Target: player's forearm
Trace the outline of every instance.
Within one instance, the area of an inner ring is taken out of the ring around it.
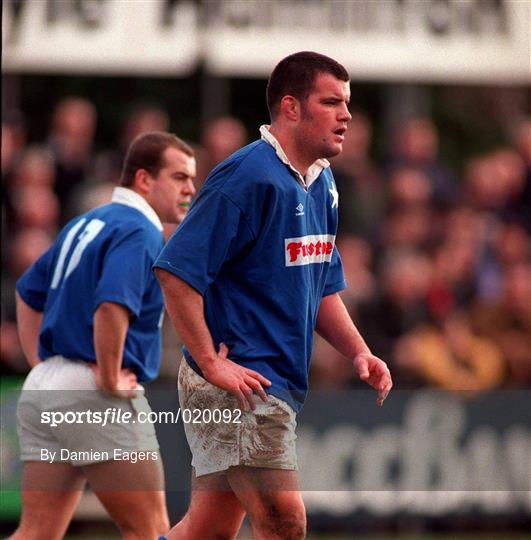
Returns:
[[[43,316],[42,312],[36,311],[24,302],[18,292],[16,293],[17,328],[22,350],[30,366],[34,366],[38,364],[40,360],[38,355],[39,341],[39,334]]]
[[[99,368],[100,379],[105,390],[112,390],[116,388],[118,383],[120,371],[122,366],[124,346],[129,323],[129,311],[123,306],[115,303],[107,302],[103,302],[97,309],[94,314],[94,341],[98,370]]]
[[[155,270],[163,291],[165,305],[174,326],[196,362],[203,371],[209,364],[217,358],[217,352],[214,346],[212,337],[205,320],[203,297],[190,285],[176,276],[162,269]]]
[[[355,326],[342,300],[339,295],[337,293],[323,297],[321,302],[317,318],[316,331],[337,350],[346,357],[352,359],[357,355],[361,353],[369,353],[370,349]]]

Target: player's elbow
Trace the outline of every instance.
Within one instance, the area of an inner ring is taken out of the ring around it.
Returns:
[[[128,323],[131,313],[128,308],[124,305],[114,302],[106,301],[100,303],[96,309],[94,315],[95,319],[101,320],[105,323],[111,321],[123,321],[126,323]]]
[[[186,281],[166,270],[159,268],[154,269],[157,278],[166,297],[174,297],[183,298],[191,295],[198,294]]]
[[[165,289],[170,285],[172,281],[176,281],[178,278],[171,273],[164,269],[160,268],[154,268],[154,272],[162,288]]]

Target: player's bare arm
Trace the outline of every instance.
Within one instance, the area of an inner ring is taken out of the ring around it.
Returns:
[[[392,378],[386,363],[372,354],[369,348],[355,326],[339,294],[335,293],[322,298],[317,319],[316,331],[344,356],[353,359],[353,366],[361,379],[377,390],[378,394],[377,399],[378,406],[382,405],[392,387]]]
[[[262,387],[271,385],[270,381],[255,371],[239,365],[227,358],[228,349],[224,343],[220,344],[220,350],[216,351],[213,340],[204,318],[203,297],[187,283],[176,276],[162,269],[155,270],[162,288],[166,307],[173,323],[193,357],[201,369],[205,378],[212,384],[230,392],[235,396],[242,410],[247,410],[247,403],[253,411],[255,407],[253,393],[258,394],[263,401],[267,401],[267,395]]]
[[[43,315],[42,312],[35,310],[26,304],[17,291],[16,293],[17,328],[22,350],[28,362],[31,367],[37,365],[40,361],[38,354],[39,334]]]
[[[125,341],[128,327],[130,313],[124,306],[110,302],[100,304],[94,314],[94,340],[97,363],[94,367],[97,385],[101,390],[121,398],[135,397],[135,389],[137,385],[136,375],[130,370],[121,368]]]

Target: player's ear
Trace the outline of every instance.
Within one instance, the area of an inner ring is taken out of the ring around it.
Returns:
[[[153,181],[153,179],[147,170],[141,168],[136,170],[135,174],[134,185],[141,193],[146,194],[150,192]]]
[[[297,121],[300,117],[300,103],[298,99],[290,95],[286,95],[281,99],[279,109],[281,115],[292,121]]]

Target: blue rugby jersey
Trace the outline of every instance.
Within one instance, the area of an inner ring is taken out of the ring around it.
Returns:
[[[93,314],[99,305],[107,301],[120,304],[128,308],[131,314],[130,322],[126,337],[122,367],[133,369],[141,383],[157,377],[160,366],[160,325],[162,318],[163,301],[160,287],[151,270],[152,265],[163,246],[162,227],[154,212],[140,196],[125,188],[117,188],[112,200],[119,200],[91,211],[72,220],[61,232],[51,248],[34,263],[17,282],[17,291],[25,302],[34,309],[44,313],[40,332],[39,355],[42,360],[55,355],[92,362],[96,360],[93,338]]]
[[[336,188],[330,168],[325,168],[307,190],[297,181],[289,166],[282,162],[271,145],[262,140],[244,147],[216,167],[211,173],[185,219],[157,259],[155,267],[164,269],[183,279],[204,297],[205,317],[216,346],[222,341],[229,347],[229,359],[259,372],[273,382],[268,392],[286,401],[297,411],[302,407],[308,388],[308,373],[313,344],[313,334],[321,298],[346,287],[340,258],[335,245],[338,216]],[[185,346],[184,355],[195,372],[202,373]]]

